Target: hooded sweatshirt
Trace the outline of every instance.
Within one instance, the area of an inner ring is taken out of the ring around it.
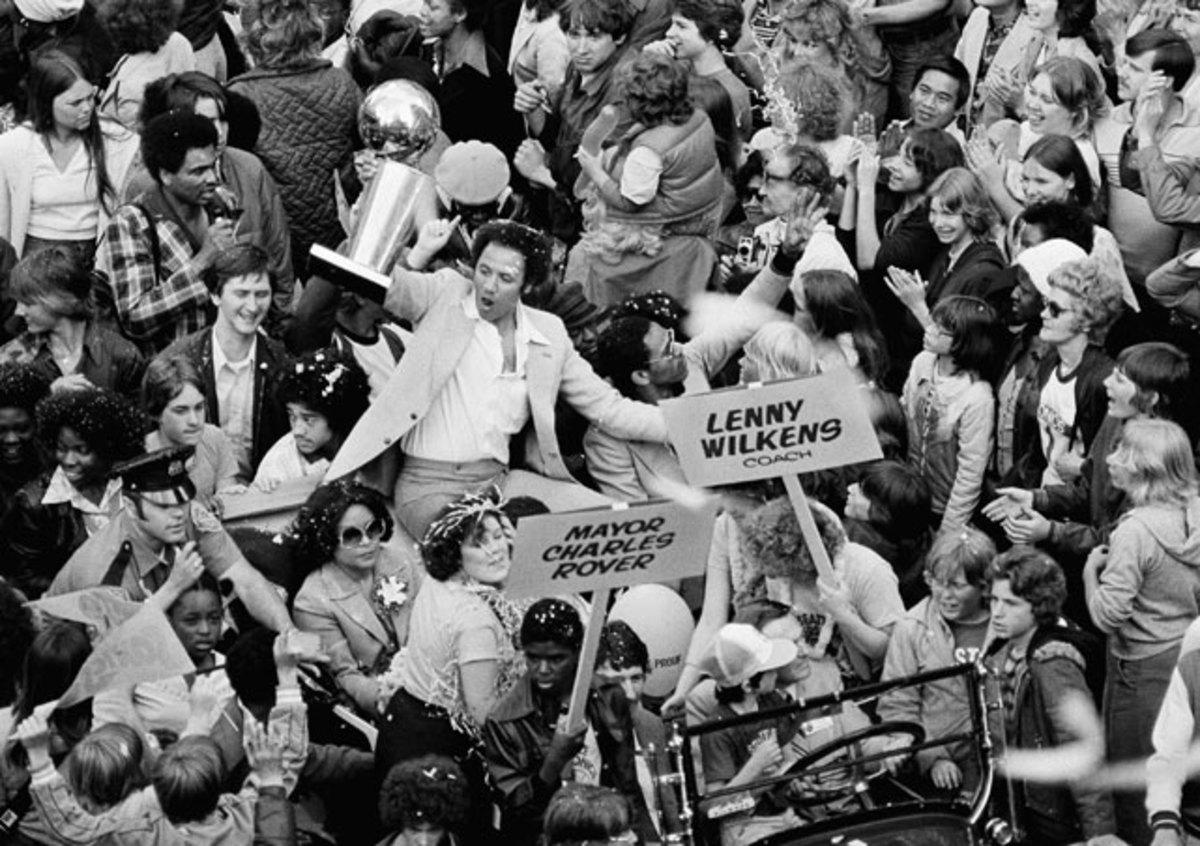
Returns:
[[[1098,628],[1109,636],[1110,648],[1115,657],[1126,660],[1147,659],[1179,645],[1190,623],[1200,615],[1200,498],[1192,495],[1185,504],[1152,503],[1131,509],[1118,523],[1112,534],[1107,564],[1101,572],[1099,585],[1089,604],[1089,611]]]

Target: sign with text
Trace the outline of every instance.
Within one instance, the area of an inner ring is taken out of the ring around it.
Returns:
[[[715,502],[696,509],[665,501],[628,506],[522,517],[518,526],[513,557],[514,565],[504,592],[511,597],[538,597],[644,583],[670,581],[704,573],[716,510]]]
[[[659,402],[667,421],[669,435],[689,484],[711,486],[798,474],[878,459],[883,457],[865,404],[865,394],[848,373],[830,373],[817,376],[685,396]]]

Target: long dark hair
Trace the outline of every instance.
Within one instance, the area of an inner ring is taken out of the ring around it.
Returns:
[[[1065,135],[1047,134],[1035,141],[1026,152],[1024,160],[1033,160],[1042,166],[1063,178],[1074,177],[1073,198],[1081,207],[1088,208],[1093,204],[1094,186],[1086,163],[1076,143]]]
[[[868,380],[879,383],[888,370],[888,358],[884,341],[871,308],[854,279],[844,272],[832,270],[815,270],[803,274],[801,278],[804,290],[805,307],[814,328],[823,338],[832,339],[844,332],[850,333],[855,349],[859,356],[859,367]]]
[[[54,129],[53,100],[67,90],[78,80],[89,80],[78,62],[64,51],[54,48],[47,48],[34,54],[26,81],[27,115],[32,128],[41,135],[48,136]],[[99,202],[106,214],[115,207],[116,193],[107,170],[101,125],[98,112],[94,111],[88,127],[80,133],[89,156],[89,170],[95,168]]]

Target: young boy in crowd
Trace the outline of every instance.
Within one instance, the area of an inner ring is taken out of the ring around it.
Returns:
[[[263,795],[286,796],[294,785],[307,751],[307,712],[295,679],[302,648],[294,640],[280,635],[275,657],[282,670],[269,725],[248,720],[244,728],[244,748],[252,775],[236,794],[222,792],[227,773],[218,744],[210,737],[193,735],[182,738],[158,758],[151,771],[150,786],[134,791],[142,782],[142,757],[122,742],[111,745],[127,754],[110,755],[107,769],[101,764],[83,792],[77,794],[54,768],[49,755],[49,738],[45,719],[34,714],[17,727],[16,736],[27,748],[32,776],[31,793],[36,807],[58,843],[93,843],[110,837],[119,842],[213,844],[244,844],[255,836],[257,805]],[[102,782],[118,788],[103,789]],[[107,726],[96,732],[112,731]]]
[[[981,654],[990,618],[987,600],[987,572],[997,552],[991,540],[977,530],[968,527],[937,536],[926,558],[926,579],[932,594],[909,610],[893,629],[882,675],[884,681],[974,661]],[[920,685],[903,687],[885,693],[879,700],[878,713],[882,721],[911,721],[923,725],[928,741],[969,731],[970,723],[969,687],[960,676]],[[918,772],[940,790],[952,795],[970,794],[979,778],[970,742],[924,748],[915,755]]]
[[[994,637],[1008,641],[993,660],[1000,673],[1008,746],[1016,748],[1054,747],[1073,740],[1075,734],[1062,718],[1060,704],[1072,693],[1093,697],[1087,680],[1101,671],[1102,655],[1100,641],[1060,615],[1068,589],[1063,571],[1053,559],[1029,546],[1019,545],[997,557],[990,567],[991,623]],[[1115,833],[1115,824],[1111,794],[1094,788],[1014,782],[1013,791],[1019,826],[1030,843],[1064,843],[1081,841]]]

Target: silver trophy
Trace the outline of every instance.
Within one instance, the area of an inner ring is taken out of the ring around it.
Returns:
[[[383,83],[370,91],[359,110],[359,135],[381,160],[375,175],[358,203],[359,216],[344,254],[316,244],[310,249],[310,265],[313,273],[373,301],[382,303],[390,283],[389,274],[400,252],[424,223],[437,217],[437,198],[433,179],[412,166],[436,141],[440,125],[440,115],[436,102],[425,89],[409,81],[396,80]]]

